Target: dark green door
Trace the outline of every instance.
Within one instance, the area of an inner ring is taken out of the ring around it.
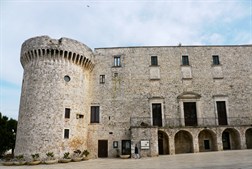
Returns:
[[[131,155],[131,141],[129,140],[122,140],[122,155]]]
[[[108,157],[108,140],[98,140],[98,157],[102,158],[107,157]]]

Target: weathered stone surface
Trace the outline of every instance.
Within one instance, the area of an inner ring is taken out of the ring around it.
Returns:
[[[141,140],[150,140],[150,150],[141,150],[141,156],[157,156],[159,152],[158,130],[167,139],[163,145],[167,154],[206,151],[203,147],[204,140],[209,140],[210,146],[210,151],[223,150],[223,131],[229,132],[231,139],[231,149],[242,149],[251,147],[252,101],[252,45],[218,46],[175,46],[96,48],[93,52],[87,46],[76,41],[66,38],[55,40],[45,36],[30,39],[23,43],[21,54],[21,62],[24,68],[24,74],[20,107],[16,147],[15,154],[45,153],[52,150],[57,156],[62,156],[64,152],[79,149],[87,149],[91,152],[90,156],[94,158],[98,157],[98,140],[108,140],[108,157],[115,157],[122,152],[122,140],[132,140],[132,145],[139,144]],[[197,126],[185,126],[184,102],[195,102],[196,106]],[[228,125],[220,126],[218,120],[217,101],[225,101]],[[153,127],[153,119],[152,104],[161,104],[161,127]],[[100,116],[99,123],[90,123],[90,106],[100,106]],[[188,55],[190,66],[181,65],[181,55]],[[66,107],[71,109],[70,119],[64,119],[64,113]],[[220,65],[213,65],[212,56],[219,55]],[[158,56],[158,66],[151,65],[151,56]],[[120,56],[121,66],[114,66],[114,56]],[[64,129],[70,129],[70,139],[64,139]],[[100,84],[100,75],[105,75],[105,81]],[[118,141],[118,148],[113,147],[113,141]],[[67,83],[63,77],[67,75],[71,78]],[[84,115],[84,118],[76,118],[78,114]],[[187,142],[185,137],[190,137],[191,141]]]

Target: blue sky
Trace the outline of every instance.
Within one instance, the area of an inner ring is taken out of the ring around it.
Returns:
[[[0,112],[10,117],[17,119],[19,106],[23,70],[20,61],[20,51],[22,43],[27,39],[35,36],[48,35],[52,38],[58,39],[64,37],[75,39],[87,45],[92,48],[101,47],[126,46],[155,46],[178,45],[180,42],[183,45],[223,45],[252,44],[252,0],[154,0],[81,0],[1,0],[0,3],[1,10],[0,35]]]

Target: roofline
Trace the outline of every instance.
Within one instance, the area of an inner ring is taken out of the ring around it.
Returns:
[[[119,47],[104,47],[94,48],[94,50],[101,49],[113,49],[128,48],[158,48],[173,47],[252,47],[252,44],[244,44],[242,45],[184,45],[178,46],[180,45],[174,46],[135,46]]]

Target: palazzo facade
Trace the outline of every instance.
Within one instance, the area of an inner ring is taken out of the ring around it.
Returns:
[[[167,154],[191,153],[243,149],[252,149],[252,45],[208,46],[153,46],[96,48],[92,50],[84,44],[68,38],[52,39],[47,36],[33,37],[23,43],[21,54],[21,62],[24,68],[24,76],[20,106],[16,146],[15,153],[28,155],[36,152],[43,153],[52,151],[59,157],[67,151],[71,152],[77,149],[83,150],[88,149],[92,158],[107,157],[116,157],[121,154],[133,155],[135,146],[139,147],[140,155],[144,157],[149,157]]]

